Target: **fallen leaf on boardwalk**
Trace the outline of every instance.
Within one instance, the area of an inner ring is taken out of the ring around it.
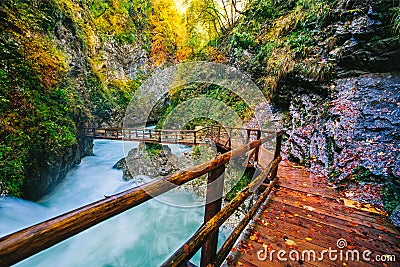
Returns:
[[[250,240],[254,241],[256,238],[255,236],[250,236]]]
[[[295,168],[302,169],[305,167],[291,164],[292,167]]]
[[[329,183],[325,186],[328,188],[331,188],[334,189],[338,187],[332,183]]]
[[[285,245],[286,244],[290,246],[296,246],[297,245],[296,242],[290,239],[286,239],[285,241]]]
[[[373,213],[384,215],[386,213],[376,208],[370,204],[362,203],[348,199],[342,198],[343,201],[345,206],[348,207],[354,208],[360,210],[367,211]]]
[[[349,225],[354,227],[358,226],[358,223],[348,222]]]
[[[315,208],[314,208],[310,206],[303,206],[304,209],[311,211],[315,211]]]
[[[312,238],[308,237],[306,237],[305,240],[310,241],[312,241]]]
[[[238,262],[238,266],[243,266],[243,263],[239,261]]]
[[[232,248],[231,251],[231,252],[235,253],[233,252],[236,252],[236,248]]]

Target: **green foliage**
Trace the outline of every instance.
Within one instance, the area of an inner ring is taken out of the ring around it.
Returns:
[[[254,46],[255,42],[255,38],[252,34],[245,32],[241,32],[237,30],[234,30],[232,34],[232,41],[231,41],[233,46],[242,48],[246,49],[250,47]]]
[[[356,182],[356,183],[363,182],[377,182],[385,180],[381,177],[375,175],[368,169],[362,166],[357,166],[359,167],[354,168],[351,175],[350,180]]]
[[[163,146],[161,144],[157,143],[145,143],[145,149],[148,154],[152,157],[159,155],[163,150]]]
[[[201,155],[201,151],[199,147],[197,146],[195,146],[192,151],[193,156],[194,155],[198,155],[197,156]]]
[[[222,102],[234,110],[236,114],[242,118],[250,118],[251,112],[247,104],[238,96],[232,92],[217,85],[211,84],[192,83],[175,89],[170,95],[168,103],[163,106],[162,114],[158,122],[158,126],[161,127],[169,116],[173,114],[173,111],[179,104],[197,97],[200,97],[214,99]],[[185,127],[189,129],[194,129],[195,126],[200,125],[204,126],[217,123],[208,118],[198,118],[187,123]],[[200,114],[204,111],[204,107],[198,107],[202,110],[193,110],[193,114]],[[225,112],[222,110],[218,110],[217,112]]]
[[[93,1],[89,2],[89,6],[90,10],[95,17],[99,17],[104,14],[109,7],[109,1],[107,0],[96,0],[98,1]]]
[[[395,7],[390,10],[392,15],[392,31],[394,35],[399,35],[400,33],[400,3],[398,7]]]
[[[289,73],[293,73],[304,79],[321,82],[330,80],[335,73],[334,66],[314,53],[317,43],[315,34],[319,29],[323,29],[331,13],[336,1],[312,0],[292,0],[288,1],[270,0],[262,0],[260,1],[251,1],[249,5],[229,35],[221,36],[221,43],[229,43],[229,50],[225,51],[226,47],[219,45],[213,47],[237,59],[244,70],[251,72],[259,85],[263,87],[266,96],[271,97],[280,79],[284,77]]]
[[[71,108],[73,99],[68,98],[68,90],[57,87],[47,91],[36,76],[30,65],[14,52],[14,59],[7,62],[0,63],[0,97],[2,101],[0,116],[0,141],[0,171],[1,193],[21,196],[21,190],[26,174],[28,165],[40,161],[45,161],[51,155],[60,153],[63,148],[76,144],[76,133],[75,124],[72,118],[74,112]]]
[[[383,186],[381,190],[383,200],[385,208],[388,213],[391,213],[399,204],[400,206],[400,186],[392,183],[388,183]]]
[[[236,198],[237,194],[241,192],[252,180],[254,173],[254,169],[250,169],[248,168],[242,176],[234,187],[226,194],[225,199],[229,201],[231,201],[235,196]]]

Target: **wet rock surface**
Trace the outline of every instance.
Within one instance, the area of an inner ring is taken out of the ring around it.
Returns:
[[[167,146],[163,146],[163,150],[158,154],[154,155],[145,151],[145,145],[140,143],[139,148],[135,148],[129,151],[127,157],[121,159],[112,167],[123,171],[123,180],[139,179],[143,174],[152,178],[159,178],[166,175],[170,174],[179,170],[176,166],[177,156],[171,153],[171,149]]]
[[[328,58],[337,64],[339,77],[347,77],[357,73],[353,71],[376,72],[382,73],[397,70],[400,66],[400,41],[398,37],[388,35],[388,30],[390,22],[385,14],[392,4],[387,1],[368,0],[366,1],[342,1],[342,3],[335,12],[335,16],[340,20],[328,27],[333,32],[333,36],[329,38],[334,44],[333,49],[324,49],[329,53]]]
[[[283,150],[286,157],[303,164],[316,174],[328,177],[346,197],[363,202],[368,202],[392,212],[400,200],[398,190],[400,183],[400,138],[399,134],[400,128],[400,38],[389,31],[392,21],[387,15],[389,9],[394,6],[390,1],[374,0],[359,1],[341,0],[333,11],[325,29],[317,33],[318,43],[313,54],[334,65],[335,74],[328,80],[322,81],[302,80],[298,73],[292,72],[279,82],[274,100],[276,105],[287,111],[287,119],[284,123],[287,137]],[[392,221],[397,215],[393,212]]]
[[[398,206],[397,206],[395,210],[392,213],[390,217],[391,221],[398,227],[400,227],[400,205]]]
[[[81,162],[82,157],[93,155],[93,138],[89,137],[78,137],[78,144],[66,148],[58,154],[54,155],[50,155],[43,161],[38,162],[35,166],[30,166],[31,170],[27,175],[26,179],[24,182],[24,198],[31,200],[37,200],[53,190],[64,178],[69,170]]]
[[[337,80],[336,85],[331,87],[331,98],[327,99],[317,95],[299,95],[292,103],[290,109],[291,125],[287,132],[290,137],[286,143],[284,149],[290,159],[303,163],[310,168],[313,172],[327,176],[333,181],[337,183],[347,182],[380,184],[389,182],[400,183],[399,169],[400,163],[400,74],[388,73],[386,74],[372,74],[356,77]],[[379,201],[374,200],[374,195],[368,196],[364,195],[368,201],[383,204]]]

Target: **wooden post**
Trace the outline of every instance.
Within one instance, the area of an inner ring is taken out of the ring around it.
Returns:
[[[258,162],[259,158],[259,156],[260,146],[256,148],[255,147],[254,162]],[[258,141],[261,137],[261,130],[257,130],[257,139]],[[275,156],[274,159],[276,158]]]
[[[275,134],[277,134],[276,139],[276,144],[275,148],[274,159],[278,158],[280,155],[281,151],[282,139],[283,133],[280,131]],[[271,180],[275,179],[276,175],[277,177],[278,168],[278,166],[271,174]]]
[[[197,134],[196,133],[198,132],[194,131],[194,144],[196,147],[197,139]]]
[[[228,135],[229,141],[228,142],[229,148],[232,148],[232,140],[231,142],[232,136],[232,128],[230,128],[229,131],[229,137]]]
[[[179,133],[175,132],[175,143],[178,143],[178,134]]]
[[[135,129],[136,137],[138,137],[138,131],[139,130]]]
[[[149,137],[152,138],[152,132],[150,128],[149,131]]]
[[[225,166],[222,166],[210,172],[209,171],[207,185],[206,203],[205,210],[204,223],[206,223],[220,211],[222,206],[222,199],[224,183],[224,176]],[[218,227],[209,237],[202,247],[201,256],[201,260],[200,267],[204,267],[208,265],[215,257],[217,252],[218,236]]]
[[[250,129],[246,129],[247,134],[246,139],[246,143],[249,143],[250,137]]]
[[[222,137],[220,137],[221,131],[221,126],[218,126],[218,137],[217,138],[218,142],[220,142],[220,138]]]

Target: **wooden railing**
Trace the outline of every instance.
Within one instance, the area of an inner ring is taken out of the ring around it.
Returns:
[[[209,185],[224,173],[224,166],[231,160],[244,155],[250,151],[258,148],[271,137],[253,141],[243,146],[218,156],[214,159],[193,167],[178,172],[161,179],[156,179],[150,182],[115,195],[110,196],[43,222],[0,238],[0,266],[9,266],[48,248],[93,226],[170,190],[176,187],[208,173],[207,199],[213,199],[218,194],[219,200],[206,204],[204,224],[191,239],[166,261],[162,266],[178,266],[185,265],[199,248],[203,246],[202,253],[201,266],[217,266],[222,262],[237,238],[271,190],[276,181],[276,169],[281,159],[279,155],[281,134],[277,134],[275,158],[262,174],[258,177],[225,207],[221,211],[221,184],[214,186]],[[268,177],[271,181],[266,190],[262,192],[256,203],[231,235],[217,254],[218,228],[242,203],[261,186]]]
[[[156,129],[134,128],[83,128],[85,135],[100,139],[107,139],[139,141],[147,142],[168,143],[178,144],[199,145],[206,144],[208,140],[212,140],[228,150],[231,149],[233,144],[232,139],[232,135],[233,131],[243,131],[246,135],[241,139],[245,139],[247,144],[251,140],[256,140],[261,138],[262,133],[273,133],[269,131],[257,129],[223,126],[218,124],[201,128],[196,130],[176,130]]]

